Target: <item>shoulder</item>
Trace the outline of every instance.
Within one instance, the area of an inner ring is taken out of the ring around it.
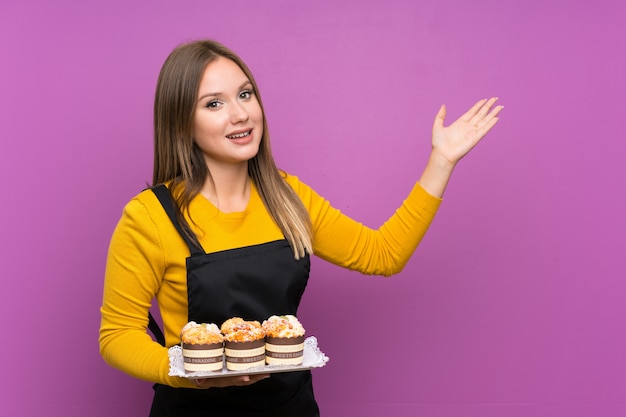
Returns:
[[[300,192],[308,192],[312,189],[306,184],[297,176],[288,173],[282,170],[279,170],[280,175],[285,181],[296,193],[300,194]]]
[[[136,195],[126,204],[123,210],[123,216],[131,219],[135,222],[142,223],[158,223],[168,217],[152,188],[147,188]]]
[[[156,205],[160,205],[160,204],[156,195],[152,188],[146,188],[136,195],[127,203],[126,207],[135,208],[142,207],[151,207]]]
[[[281,170],[280,172],[285,181],[294,191],[299,197],[302,202],[309,211],[309,212],[320,205],[326,204],[325,198],[317,193],[313,188],[296,176],[285,172]]]

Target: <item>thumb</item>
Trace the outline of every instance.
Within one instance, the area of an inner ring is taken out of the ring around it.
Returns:
[[[446,108],[445,104],[440,107],[440,108],[438,112],[435,117],[434,124],[433,128],[439,128],[444,126],[444,122],[446,114]]]
[[[198,379],[194,379],[190,380],[197,386],[200,387],[204,384],[207,379],[205,378],[196,378]]]

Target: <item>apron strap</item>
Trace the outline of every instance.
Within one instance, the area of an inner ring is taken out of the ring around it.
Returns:
[[[155,337],[156,341],[163,346],[165,346],[165,338],[163,333],[160,327],[151,313],[150,311],[149,314],[149,319],[148,328],[152,333]]]
[[[174,226],[186,243],[192,255],[202,254],[206,253],[202,250],[198,241],[194,242],[184,233],[176,216],[176,212],[171,194],[164,184],[160,184],[152,188],[152,190],[163,207]],[[158,343],[165,347],[165,337],[160,327],[151,313],[149,312],[149,317],[148,329],[151,331]]]
[[[189,249],[192,256],[194,255],[205,254],[204,250],[201,247],[197,239],[192,240],[184,232],[177,218],[173,200],[169,189],[164,184],[160,184],[152,188],[152,190],[159,200],[165,211],[182,238],[184,239]]]

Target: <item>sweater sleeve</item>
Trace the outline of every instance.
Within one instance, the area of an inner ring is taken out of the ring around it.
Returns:
[[[316,255],[334,264],[369,275],[378,275],[389,276],[400,272],[407,263],[427,231],[441,203],[441,199],[430,196],[417,182],[402,204],[388,220],[378,229],[369,228],[345,215],[305,184],[294,177],[287,176],[287,180],[300,196],[310,215],[313,229],[313,247]]]
[[[192,384],[182,378],[168,377],[169,361],[167,349],[153,340],[147,332],[148,314],[153,299],[158,290],[165,272],[166,257],[156,223],[143,203],[138,199],[134,199],[125,208],[122,216],[115,229],[110,243],[106,267],[99,340],[101,356],[110,365],[140,379],[172,386],[181,386],[192,387]]]

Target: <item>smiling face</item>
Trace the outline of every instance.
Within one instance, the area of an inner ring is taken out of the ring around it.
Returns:
[[[207,166],[212,169],[222,166],[237,164],[247,167],[247,162],[257,154],[263,133],[263,113],[252,84],[240,67],[234,62],[226,58],[220,57],[207,65],[200,83],[194,115],[193,137],[196,144],[203,153]]]

